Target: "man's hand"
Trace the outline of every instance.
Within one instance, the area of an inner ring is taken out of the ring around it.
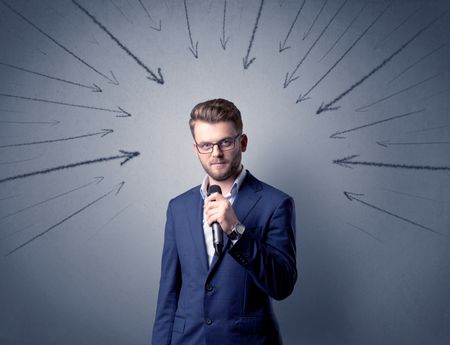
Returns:
[[[214,222],[218,222],[223,230],[226,234],[230,234],[233,226],[239,223],[235,213],[229,201],[222,195],[218,193],[212,193],[206,200],[204,206],[205,215],[208,225],[210,225]]]

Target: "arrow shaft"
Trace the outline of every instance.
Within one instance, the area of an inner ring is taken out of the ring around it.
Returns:
[[[318,13],[314,19],[311,25],[303,37],[303,41],[309,35],[313,27],[317,21],[324,9],[329,0],[325,0],[322,5]]]
[[[30,25],[36,30],[49,39],[55,44],[84,65],[99,75],[111,82],[113,82],[110,78],[92,66],[84,60],[71,51],[66,47],[60,43],[55,39],[40,28],[19,12],[11,6],[5,1],[4,0],[0,0],[1,4],[2,3],[23,20]]]
[[[222,38],[225,43],[225,34],[226,18],[227,1],[228,0],[224,0],[224,9],[223,14],[222,31]]]
[[[64,218],[62,220],[43,231],[33,237],[19,246],[15,248],[6,255],[6,257],[10,255],[29,244],[35,240],[49,232],[78,214],[105,198],[109,195],[114,191],[114,189],[104,194],[71,214]]]
[[[101,29],[123,50],[140,66],[155,79],[157,79],[157,77],[151,69],[149,68],[135,55],[124,45],[101,23],[97,20],[95,16],[94,16],[77,2],[78,1],[72,0],[73,3],[85,14]]]
[[[6,63],[0,62],[0,65],[2,65],[7,67],[25,72],[44,77],[49,79],[58,81],[73,85],[91,89],[94,87],[87,85],[71,81],[56,77],[51,76],[37,72],[30,70],[17,66],[11,65]]]
[[[15,95],[0,93],[0,96],[5,97],[20,99],[32,101],[39,102],[54,104],[67,106],[81,108],[86,109],[90,109],[108,112],[117,113],[123,113],[123,111],[105,108],[89,106],[85,105],[75,104],[56,101],[55,101],[44,99],[28,97]]]
[[[193,41],[192,36],[190,25],[189,15],[188,14],[187,1],[185,0],[184,1],[185,14],[187,25],[188,33],[190,41],[190,42],[192,49],[194,49],[194,45]]]
[[[120,159],[129,157],[125,154],[121,155],[106,157],[100,158],[79,162],[59,166],[42,170],[32,172],[13,176],[1,179],[0,180],[0,184],[6,182],[14,180],[19,179],[25,178],[37,175],[45,174],[60,170],[68,169],[84,165],[87,165],[96,163],[100,163],[112,160]]]
[[[349,164],[356,165],[361,165],[379,167],[397,168],[408,169],[419,170],[442,171],[450,171],[450,167],[448,166],[440,166],[418,165],[399,164],[389,163],[376,162],[358,161],[341,161],[340,163],[345,165]],[[338,161],[334,161],[335,163],[339,163]]]
[[[253,28],[252,33],[247,51],[245,58],[245,59],[247,62],[252,48],[252,47],[255,37],[261,15],[264,3],[264,0],[261,0],[260,6],[258,12],[254,27]]]
[[[294,26],[296,23],[303,8],[305,4],[306,0],[304,0],[301,5],[298,11],[294,20],[291,25],[285,38],[283,42],[283,46],[285,46],[288,39],[292,31]]]
[[[143,4],[142,0],[138,0],[141,6],[144,10],[151,22],[152,20],[153,22],[153,19],[145,5]]]
[[[450,144],[450,141],[441,141],[437,142],[390,142],[385,145],[437,145],[446,144]]]
[[[448,13],[448,9],[442,13],[434,19],[429,23],[419,30],[396,50],[366,75],[364,76],[358,81],[352,85],[345,91],[338,96],[324,107],[330,107],[347,95],[356,88],[363,83],[381,69],[387,64],[396,56],[400,53],[408,46],[414,41],[424,32],[445,15]]]
[[[77,136],[48,140],[31,142],[25,143],[12,144],[6,145],[0,145],[0,148],[16,147],[23,146],[35,145],[42,144],[58,142],[62,141],[66,141],[83,138],[86,137],[94,136],[102,134],[106,134],[104,133],[106,132],[102,131],[101,132],[91,133],[86,134]]]

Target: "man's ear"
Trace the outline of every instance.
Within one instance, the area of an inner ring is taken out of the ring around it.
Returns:
[[[241,152],[245,152],[247,148],[248,142],[248,138],[246,134],[242,134],[240,140],[241,148]]]

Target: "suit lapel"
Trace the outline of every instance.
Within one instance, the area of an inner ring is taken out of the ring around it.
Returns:
[[[187,203],[185,204],[186,212],[188,216],[188,227],[195,245],[198,258],[200,262],[206,273],[208,270],[208,263],[206,251],[205,246],[205,241],[203,231],[202,215],[203,209],[203,200],[198,190],[194,190],[191,197]]]

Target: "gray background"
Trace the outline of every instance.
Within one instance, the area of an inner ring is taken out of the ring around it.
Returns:
[[[149,344],[155,310],[167,200],[200,182],[204,174],[192,150],[187,121],[190,110],[197,102],[216,97],[230,98],[241,110],[250,145],[243,158],[245,167],[261,179],[291,194],[296,201],[299,280],[291,297],[275,305],[286,344],[450,344],[450,261],[449,170],[430,170],[450,166],[449,73],[450,49],[448,43],[450,24],[448,13],[417,37],[385,65],[335,103],[341,108],[315,115],[320,104],[331,101],[361,79],[404,44],[409,38],[448,8],[448,1],[395,1],[329,75],[310,94],[310,99],[296,104],[296,100],[324,74],[387,5],[388,1],[348,1],[296,72],[297,79],[283,89],[285,74],[293,71],[342,2],[329,0],[304,40],[324,1],[308,0],[287,38],[302,1],[265,1],[249,55],[256,58],[247,70],[243,67],[261,1],[227,0],[225,35],[230,38],[224,51],[221,46],[224,0],[187,1],[193,45],[198,41],[198,60],[189,50],[190,43],[183,1],[142,1],[148,12],[135,0],[79,1],[146,66],[155,73],[160,66],[165,85],[147,79],[148,72],[70,1],[8,1],[17,11],[106,77],[112,71],[120,84],[116,86],[69,54],[0,2],[0,145],[60,139],[113,129],[113,133],[50,143],[0,148],[0,179],[78,162],[119,155],[119,150],[140,151],[140,155],[121,166],[118,158],[0,183],[0,344]],[[116,118],[117,113],[32,100],[16,96],[115,110],[120,106],[133,116]],[[6,64],[85,85],[98,84],[102,92],[10,68]],[[396,168],[390,166],[333,164],[333,160],[359,154],[353,161],[402,165]],[[364,5],[365,9],[329,54],[321,59]],[[373,125],[346,132],[341,139],[330,138],[331,134],[369,124]],[[9,255],[15,248],[48,229],[46,233]],[[361,112],[355,109],[396,93]],[[415,114],[382,122],[373,123],[419,109]],[[286,39],[291,48],[279,53],[279,42]],[[351,202],[343,191],[361,194]],[[384,147],[376,143],[385,139],[397,144]],[[415,64],[394,81],[389,81],[412,64]]]

